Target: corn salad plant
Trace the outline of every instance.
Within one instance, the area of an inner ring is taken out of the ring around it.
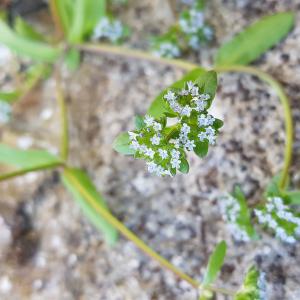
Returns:
[[[217,144],[217,136],[224,123],[210,114],[209,109],[217,91],[217,73],[230,72],[241,72],[253,75],[268,83],[278,95],[284,110],[286,135],[285,158],[282,172],[271,180],[261,201],[253,207],[249,207],[241,187],[236,187],[233,193],[225,196],[219,201],[223,217],[235,239],[246,242],[259,238],[256,227],[260,227],[274,235],[285,243],[295,243],[299,237],[299,215],[293,211],[294,206],[300,204],[300,192],[288,187],[289,168],[291,162],[293,138],[293,127],[289,101],[281,85],[271,75],[249,65],[288,34],[294,23],[293,13],[280,13],[265,17],[248,27],[219,49],[212,70],[206,70],[200,66],[186,61],[168,59],[154,56],[149,53],[123,48],[117,44],[126,36],[126,31],[120,22],[107,13],[106,0],[51,0],[49,4],[55,28],[54,36],[44,36],[22,19],[17,17],[12,28],[8,26],[3,15],[0,21],[0,42],[19,54],[31,58],[32,66],[24,77],[24,84],[14,91],[0,93],[0,123],[8,122],[12,104],[30,90],[41,78],[54,72],[59,74],[59,66],[63,60],[71,69],[77,68],[82,53],[90,52],[104,54],[110,54],[161,63],[185,70],[188,74],[161,92],[153,101],[145,115],[135,117],[135,128],[116,137],[113,147],[119,153],[144,160],[148,171],[155,176],[175,176],[177,172],[188,173],[190,168],[186,153],[192,151],[201,159],[207,155],[209,147]],[[214,282],[223,264],[226,252],[226,243],[223,241],[217,245],[209,260],[202,282],[198,282],[177,268],[157,253],[141,240],[111,213],[105,201],[89,177],[85,172],[70,165],[68,161],[69,151],[68,114],[63,91],[57,75],[56,98],[61,111],[61,134],[60,155],[54,155],[44,150],[22,150],[0,143],[0,162],[11,167],[13,171],[0,175],[0,180],[5,180],[28,173],[49,169],[59,169],[62,182],[89,219],[104,235],[106,241],[112,246],[117,240],[119,231],[153,259],[198,290],[202,300],[212,298],[215,292],[230,296],[236,300],[259,300],[266,299],[266,289],[265,274],[252,265],[249,269],[239,290],[233,291],[215,286]],[[203,9],[203,1],[184,1],[190,6],[188,11],[183,13],[179,23],[188,43],[195,36],[200,39],[204,33],[199,10]],[[89,40],[107,40],[117,45],[89,43]],[[195,49],[200,45],[194,42]]]

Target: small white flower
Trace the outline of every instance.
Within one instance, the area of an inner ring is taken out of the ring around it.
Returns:
[[[172,159],[179,159],[180,155],[180,152],[177,150],[173,149],[171,152],[171,155]]]
[[[147,167],[149,173],[152,173],[156,172],[157,168],[157,164],[153,162],[148,162],[146,163]]]
[[[205,141],[203,140],[207,138],[207,136],[205,132],[200,132],[198,135],[198,137],[200,141]]]
[[[130,143],[130,148],[136,151],[140,149],[140,143],[139,145],[138,141],[134,140]]]
[[[199,94],[199,87],[195,86],[193,87],[192,88],[190,92],[192,96],[198,96]]]
[[[210,136],[213,136],[215,134],[215,130],[210,126],[206,128],[206,134]]]
[[[185,89],[181,89],[180,93],[178,93],[182,96],[187,96],[189,93],[189,91]]]
[[[144,154],[152,159],[153,159],[155,153],[151,148],[147,148],[147,149],[144,153]]]
[[[159,57],[165,57],[169,58],[178,57],[181,55],[181,52],[179,48],[175,43],[168,42],[164,42],[159,44],[157,49],[154,52],[153,50],[153,54]]]
[[[154,135],[150,140],[153,145],[159,145],[161,139],[158,135]]]
[[[205,110],[207,105],[207,102],[203,100],[199,99],[197,99],[193,98],[194,102],[195,100],[196,106],[196,111],[200,112]]]
[[[154,122],[154,118],[148,115],[146,115],[144,121],[147,127],[152,126]]]
[[[124,29],[122,23],[118,20],[111,20],[107,17],[103,17],[96,26],[94,30],[93,37],[93,39],[107,38],[113,42],[115,42],[121,38],[123,34]]]
[[[190,126],[189,126],[185,123],[184,122],[181,128],[181,133],[185,135],[188,135],[186,134],[190,133]]]
[[[158,150],[160,156],[163,160],[167,158],[168,158],[168,154],[167,150],[161,149]]]
[[[210,99],[210,95],[208,94],[202,94],[199,96],[201,100],[206,101]]]
[[[185,144],[184,146],[187,151],[193,151],[194,147],[195,149],[195,144],[194,140],[188,140]]]
[[[178,169],[180,167],[181,161],[180,159],[176,158],[172,158],[171,161],[172,168]]]
[[[216,141],[216,137],[212,135],[208,135],[207,138],[210,145],[215,145]]]
[[[181,111],[181,113],[180,111],[181,116],[185,116],[189,117],[191,113],[192,109],[190,106],[186,105]]]
[[[154,122],[153,125],[153,129],[157,132],[162,130],[162,127],[160,123],[156,122]]]
[[[175,139],[173,142],[174,146],[176,149],[180,148],[180,140],[179,139]]]
[[[173,91],[168,91],[166,95],[164,95],[164,97],[167,101],[171,102],[169,101],[175,101],[177,97]]]

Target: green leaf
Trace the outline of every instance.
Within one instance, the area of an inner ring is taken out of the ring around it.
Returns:
[[[68,51],[65,57],[65,62],[67,66],[71,71],[75,71],[79,67],[80,63],[80,58],[81,60],[80,53],[77,49],[75,49],[73,48]]]
[[[216,278],[223,264],[226,253],[226,243],[222,240],[216,247],[214,251],[210,256],[207,268],[202,284],[206,286],[210,285]]]
[[[23,150],[11,147],[7,145],[0,143],[0,163],[13,166],[20,168],[32,168],[40,166],[55,164],[62,161],[57,157],[44,150]]]
[[[284,192],[284,195],[287,200],[288,204],[296,205],[300,205],[300,190],[291,190],[293,191],[288,191]]]
[[[15,20],[14,28],[17,34],[27,39],[37,41],[43,41],[44,43],[45,39],[44,36],[38,32],[28,23],[18,16]]]
[[[73,17],[70,31],[69,32],[68,38],[70,42],[75,43],[82,42],[86,36],[90,34],[100,19],[100,18],[104,16],[106,7],[106,2],[103,0],[75,0]]]
[[[135,126],[137,130],[141,130],[145,125],[144,120],[142,116],[137,115],[136,117],[135,115]]]
[[[209,144],[207,140],[202,141],[204,142],[196,142],[196,148],[195,146],[194,151],[198,157],[202,158],[206,156],[208,152]]]
[[[276,174],[278,175],[273,176],[270,182],[267,186],[265,193],[264,192],[265,197],[272,197],[281,196],[282,194],[282,192],[279,186],[280,184],[281,178],[281,174]],[[287,188],[289,183],[289,181],[288,181],[286,186],[283,188]]]
[[[245,277],[244,282],[242,286],[239,290],[234,297],[234,300],[257,300],[261,299],[260,294],[259,287],[258,289],[259,272],[255,266],[252,266],[248,271]]]
[[[206,72],[205,69],[201,68],[196,68],[184,76],[178,81],[173,84],[169,87],[162,91],[154,100],[150,106],[147,113],[157,119],[163,117],[165,113],[169,113],[171,115],[170,116],[174,115],[167,107],[163,98],[163,97],[167,91],[171,88],[184,88],[185,83],[188,81],[194,81],[199,77]]]
[[[181,162],[179,170],[181,173],[186,174],[189,172],[189,164],[187,160],[185,159],[181,159]]]
[[[34,60],[39,61],[52,62],[56,60],[60,54],[61,50],[48,45],[45,43],[29,40],[19,35],[10,29],[4,22],[0,20],[0,42],[19,54],[21,55],[27,56]]]
[[[96,188],[88,176],[82,171],[78,169],[72,169],[66,168],[63,174],[62,179],[64,184],[73,196],[86,216],[96,228],[102,231],[108,244],[113,245],[116,243],[118,236],[116,229],[101,217],[95,210],[91,204],[87,200],[85,196],[87,194],[99,205],[108,210],[105,200],[103,198],[98,192]]]
[[[258,237],[256,232],[251,222],[251,214],[248,207],[246,199],[244,195],[244,194],[239,186],[236,186],[232,194],[233,197],[238,201],[240,208],[240,212],[237,218],[236,222],[241,228],[247,232],[248,236],[252,239],[257,239]]]
[[[230,41],[223,45],[219,50],[217,54],[215,63],[217,66],[238,64],[242,65],[246,65],[259,58],[262,54],[275,45],[286,36],[293,26],[294,22],[294,14],[290,12],[284,12],[268,16],[266,16],[253,24],[237,35]]]
[[[68,36],[68,34],[71,28],[71,23],[73,18],[74,10],[74,1],[72,0],[53,0],[52,4],[53,3],[55,10],[57,13],[59,17],[64,33]]]
[[[3,101],[8,103],[12,103],[18,99],[21,94],[20,91],[14,91],[12,92],[0,92],[0,101]]]
[[[130,143],[129,134],[126,132],[119,134],[116,138],[113,143],[113,149],[118,152],[125,155],[132,155],[134,154],[134,150],[129,147],[129,141]]]

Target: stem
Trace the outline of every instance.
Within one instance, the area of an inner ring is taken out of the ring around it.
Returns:
[[[101,217],[114,227],[122,234],[131,241],[140,249],[146,254],[158,262],[162,266],[172,272],[180,278],[188,283],[195,288],[201,287],[201,283],[195,280],[177,268],[168,261],[153,250],[144,242],[131,231],[121,222],[116,218],[91,195],[85,188],[70,171],[66,168],[64,174],[72,184],[72,185],[76,187],[82,196]],[[222,288],[218,288],[211,286],[209,286],[204,288],[213,292],[218,292],[229,295],[234,295],[234,292]]]
[[[56,79],[56,96],[58,104],[60,108],[61,128],[61,133],[60,154],[63,160],[67,162],[69,151],[69,141],[68,124],[67,109],[66,105],[65,100],[61,86],[59,77],[57,74]]]
[[[0,176],[0,181],[2,181],[16,177],[21,176],[28,173],[43,170],[57,168],[55,167],[63,166],[63,163],[59,162],[54,162],[56,163],[51,163],[43,165],[33,167],[19,170],[10,173],[2,174]]]
[[[56,37],[58,41],[64,36],[64,32],[63,27],[59,14],[57,5],[56,0],[50,0],[49,3],[50,7],[50,11],[52,19],[54,24],[56,35]],[[58,0],[60,1],[62,0]]]
[[[215,67],[214,69],[218,72],[241,72],[250,74],[258,77],[270,85],[278,95],[284,111],[285,129],[285,141],[284,164],[281,175],[281,179],[279,185],[281,189],[285,188],[287,183],[289,174],[289,170],[291,163],[292,159],[293,143],[293,120],[288,97],[284,91],[282,85],[271,76],[268,74],[254,67],[246,66],[233,65],[231,66]]]
[[[291,111],[289,103],[289,100],[280,83],[268,74],[254,67],[248,66],[233,65],[231,66],[215,67],[214,70],[219,73],[228,72],[240,72],[255,75],[270,85],[274,90],[279,98],[284,110],[285,126],[285,132],[286,138],[284,156],[284,164],[281,177],[280,188],[284,189],[287,183],[289,170],[292,158],[293,138],[293,124]],[[154,56],[149,53],[141,51],[129,49],[121,47],[104,44],[84,44],[77,47],[80,50],[91,52],[109,54],[121,56],[123,57],[139,59],[175,67],[188,71],[200,67],[196,64],[195,64],[176,59],[169,59],[157,57]]]

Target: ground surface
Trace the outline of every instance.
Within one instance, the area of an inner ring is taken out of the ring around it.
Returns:
[[[241,283],[241,275],[254,260],[267,275],[269,298],[273,300],[300,300],[300,246],[285,246],[268,235],[264,235],[264,240],[246,244],[235,244],[220,216],[217,200],[220,195],[230,191],[235,184],[240,184],[250,202],[258,200],[270,177],[280,170],[283,159],[284,135],[282,110],[277,99],[265,85],[248,76],[235,74],[219,76],[220,85],[213,112],[224,120],[225,124],[216,147],[212,148],[207,158],[200,160],[193,156],[189,176],[178,175],[175,179],[149,177],[142,162],[116,154],[111,147],[113,139],[120,131],[132,129],[134,115],[144,113],[153,98],[159,91],[182,75],[182,71],[150,63],[112,57],[86,55],[80,68],[74,75],[64,71],[64,86],[68,96],[71,127],[71,162],[89,173],[104,196],[114,214],[151,246],[191,276],[200,279],[210,252],[218,241],[225,239],[228,244],[228,254],[218,284],[234,289]],[[0,184],[0,299],[16,300],[91,299],[111,300],[152,299],[197,299],[195,292],[136,249],[132,243],[122,238],[113,249],[105,245],[102,234],[93,228],[79,210],[76,204],[60,183],[58,173],[50,172],[33,174]],[[212,0],[208,6],[207,13],[215,27],[216,39],[213,45],[203,49],[199,56],[190,58],[204,65],[210,65],[216,47],[257,17],[276,11],[292,10],[297,12],[297,26],[286,40],[267,54],[257,63],[262,69],[267,70],[283,83],[292,101],[296,130],[292,183],[299,188],[300,180],[300,111],[299,107],[300,89],[300,1],[230,1]],[[59,138],[59,118],[54,96],[54,81],[50,79],[14,109],[13,122],[1,130],[1,140],[22,147],[44,147],[55,153]],[[122,17],[135,32],[129,44],[145,48],[144,38],[149,34],[162,31],[175,19],[167,1],[130,1],[130,6],[122,11]],[[0,67],[7,73],[14,73],[15,64],[5,60]],[[1,74],[1,82],[7,78]],[[216,299],[226,299],[221,295]]]

